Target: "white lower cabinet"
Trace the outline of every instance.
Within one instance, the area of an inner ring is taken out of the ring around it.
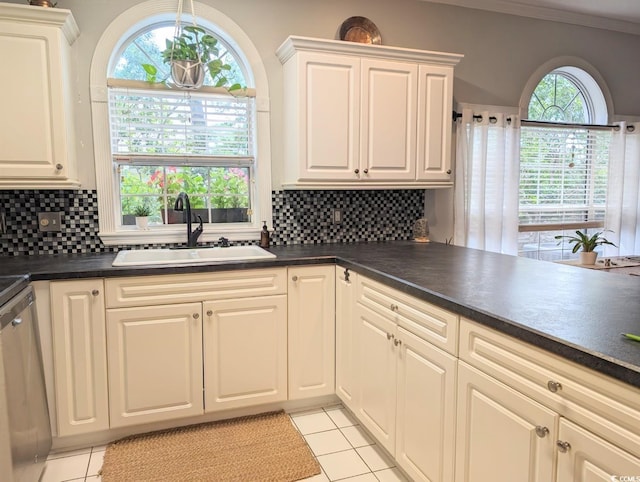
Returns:
[[[357,376],[355,364],[356,360],[355,351],[357,347],[356,331],[357,323],[355,311],[356,305],[356,281],[358,274],[344,267],[336,266],[336,292],[335,296],[336,302],[335,324],[336,336],[336,358],[335,362],[336,376],[336,393],[346,407],[354,413],[357,409]]]
[[[181,304],[113,309],[107,311],[107,345],[108,349],[110,412],[111,427],[119,427],[203,414],[202,379],[202,303]]]
[[[456,419],[456,358],[402,328],[398,328],[398,339],[400,348],[397,377],[396,440],[395,456],[398,463],[414,481],[453,481],[455,448],[454,430]]]
[[[548,482],[554,480],[555,437],[559,418],[557,414],[536,402],[460,361],[458,371],[458,399],[456,469],[456,482]]]
[[[289,382],[288,399],[293,400],[335,394],[335,268],[332,264],[324,266],[305,266],[289,267],[288,272],[288,373]]]
[[[358,375],[358,404],[356,414],[362,423],[390,453],[394,454],[395,446],[396,370],[397,356],[394,343],[396,332],[396,323],[359,304],[356,310],[357,316],[357,337],[359,346],[357,351],[356,368]]]
[[[243,407],[263,403],[287,400],[287,295],[249,298],[204,302],[204,377],[205,411],[209,412],[223,409]]]
[[[575,481],[596,482],[614,482],[628,480],[637,480],[640,475],[640,459],[634,456],[564,418],[560,422],[559,436],[558,441],[563,445],[558,456],[557,482],[571,482]]]
[[[79,280],[51,282],[50,289],[52,333],[52,341],[54,365],[57,428],[58,436],[80,435],[109,428],[109,418],[104,290],[102,279],[84,279]]]
[[[461,325],[457,430],[456,482],[515,481],[588,482],[626,480],[640,475],[640,390],[621,383],[479,324],[463,319]]]
[[[399,325],[408,321],[403,313],[409,314],[409,302],[414,300],[359,276],[357,281],[359,296],[355,307],[356,321],[353,331],[354,378],[356,391],[354,412],[360,421],[374,436],[380,444],[394,456],[398,464],[414,481],[453,481],[455,437],[456,358]],[[371,304],[363,293],[373,294],[372,289],[381,296],[373,298],[389,301],[388,313],[384,313],[384,305]],[[425,317],[431,308],[425,304]],[[452,325],[449,330],[457,331]]]

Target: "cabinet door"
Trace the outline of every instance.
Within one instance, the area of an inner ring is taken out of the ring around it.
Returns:
[[[205,319],[204,328],[204,375],[205,411],[210,412],[230,408],[242,407],[287,399],[287,295],[282,295],[208,302],[204,304]]]
[[[357,396],[356,351],[356,340],[357,336],[355,332],[357,328],[356,315],[356,273],[337,265],[336,270],[336,393],[345,405],[353,412],[357,411]]]
[[[323,266],[304,266],[289,268],[288,301],[288,391],[290,400],[306,398],[323,395],[335,394],[335,268],[332,264]]]
[[[202,324],[200,303],[182,304],[107,310],[108,361],[111,427],[119,427],[203,414],[202,379]]]
[[[355,171],[358,166],[359,152],[360,76],[360,60],[356,57],[309,52],[300,52],[297,61],[297,72],[290,75],[297,75],[298,101],[286,106],[287,110],[298,110],[289,116],[298,122],[287,127],[297,130],[298,144],[291,156],[294,162],[299,162],[299,180],[358,180]]]
[[[396,449],[395,456],[398,463],[414,481],[441,482],[453,480],[455,447],[454,448],[455,430],[456,358],[444,352],[404,329],[398,327],[398,341],[401,347],[399,355],[397,387]]]
[[[558,442],[569,444],[567,449],[559,449],[558,457],[557,482],[571,482],[575,481],[594,482],[598,481],[607,482],[622,480],[638,480],[630,477],[640,477],[640,459],[607,442],[579,426],[563,418],[560,422]],[[629,479],[623,479],[625,475]]]
[[[362,94],[360,179],[374,181],[415,180],[416,131],[417,119],[417,65],[408,63],[385,60],[362,59]]]
[[[548,482],[554,480],[555,437],[559,416],[554,412],[461,361],[458,364],[458,397],[455,481],[460,482]]]
[[[55,25],[58,19],[44,18],[42,22],[0,20],[0,49],[3,53],[3,62],[8,70],[0,78],[0,103],[3,107],[3,113],[0,117],[0,185],[36,187],[71,187],[80,185],[69,177],[75,176],[73,134],[71,113],[72,107],[68,93],[69,86],[68,61],[69,42],[62,31],[62,25]],[[0,6],[9,11],[9,16],[20,15],[20,11],[12,12],[10,6]],[[72,28],[68,26],[68,32],[73,32]]]
[[[109,429],[109,414],[107,380],[107,364],[104,297],[103,281],[99,279],[84,279],[82,280],[52,282],[50,286],[54,366],[58,429],[58,436],[76,435]]]
[[[357,303],[357,329],[359,345],[357,352],[358,405],[356,414],[362,423],[390,453],[394,453],[396,428],[395,423],[396,401],[396,370],[397,350],[394,344],[396,333],[396,324],[388,319]]]
[[[453,91],[453,68],[447,67],[420,65],[418,72],[418,111],[417,130],[418,134],[417,151],[417,179],[424,181],[451,181],[451,136],[452,124],[451,120]]]

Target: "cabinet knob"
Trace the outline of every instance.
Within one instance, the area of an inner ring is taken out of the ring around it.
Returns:
[[[360,171],[357,167],[354,171],[355,174],[359,174]]]
[[[348,268],[344,270],[344,278],[345,282],[349,283],[350,281],[350,273]]]
[[[98,296],[100,293],[98,289],[95,289],[91,291],[91,294],[94,296]]]
[[[559,451],[562,453],[564,453],[568,452],[571,448],[571,446],[569,442],[558,440],[556,443],[557,446]]]
[[[535,431],[537,436],[541,438],[545,438],[544,437],[549,434],[549,429],[546,427],[540,426],[536,426]]]
[[[207,316],[211,316],[213,315],[213,311],[211,310],[209,310],[206,312]]]
[[[391,303],[390,308],[392,311],[397,312],[398,310],[398,306],[394,304],[392,304]]]
[[[387,332],[386,334],[387,340],[392,340],[390,339],[394,338],[394,335],[390,333]]]
[[[197,313],[195,313],[192,315],[194,319],[199,319],[199,314]]]
[[[62,164],[58,163],[55,166],[55,167],[57,171],[61,171],[62,170],[64,166]]]
[[[449,175],[452,173],[452,170],[450,169],[445,172]]]
[[[295,276],[291,276],[293,277],[291,278],[293,282],[297,282],[298,281],[298,277],[297,275],[293,275]]]
[[[562,389],[562,387],[561,383],[551,380],[547,382],[547,385],[548,389],[553,393],[555,393]]]
[[[394,338],[394,345],[397,346],[398,346],[402,344],[402,341],[401,340],[396,338],[395,340]]]
[[[368,174],[369,171],[367,167],[366,169],[364,169],[363,173],[366,174]]]

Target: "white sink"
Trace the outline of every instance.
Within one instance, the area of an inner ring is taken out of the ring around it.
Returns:
[[[138,266],[173,264],[191,265],[196,264],[206,264],[224,261],[235,261],[276,258],[276,255],[256,246],[245,246],[218,247],[204,248],[180,249],[123,250],[118,252],[112,266]]]

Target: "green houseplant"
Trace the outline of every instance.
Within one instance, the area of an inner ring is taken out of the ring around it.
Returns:
[[[583,264],[591,265],[595,263],[598,254],[594,251],[597,246],[604,245],[610,245],[615,247],[616,245],[605,238],[603,234],[609,230],[600,231],[590,236],[578,230],[577,230],[575,235],[559,235],[554,238],[561,241],[557,244],[562,244],[562,240],[567,240],[568,244],[573,244],[572,252],[576,253],[581,250],[580,257],[580,263]]]
[[[135,217],[136,225],[138,229],[147,230],[148,226],[149,217],[151,214],[151,207],[146,203],[144,202],[133,207],[133,213]]]
[[[166,47],[161,53],[163,62],[169,65],[173,82],[179,87],[189,89],[197,89],[202,86],[205,76],[205,69],[209,72],[215,87],[225,87],[229,91],[241,89],[240,83],[227,86],[229,81],[226,74],[232,67],[221,60],[218,45],[218,40],[199,26],[194,25],[182,28],[179,34],[172,39],[166,39]],[[157,76],[158,72],[156,66],[144,62],[142,66],[146,73],[146,81],[153,83],[158,82]]]

